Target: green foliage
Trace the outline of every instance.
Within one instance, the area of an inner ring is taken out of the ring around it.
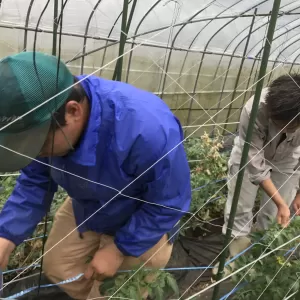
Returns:
[[[199,227],[203,229],[203,221],[208,222],[216,218],[222,218],[224,207],[226,200],[226,196],[227,191],[225,186],[225,181],[215,182],[216,181],[226,178],[227,172],[227,165],[228,157],[226,153],[219,153],[223,146],[222,136],[218,135],[214,138],[210,138],[206,133],[200,138],[191,138],[186,141],[185,148],[189,162],[191,171],[191,185],[193,190],[203,186],[203,188],[193,191],[191,204],[190,208],[190,212],[194,213],[201,209],[196,215],[196,217],[191,220],[181,233],[184,234],[186,230],[190,228],[195,229]],[[182,219],[182,223],[184,223],[191,217],[188,215]],[[210,202],[206,204],[208,200],[214,200]],[[217,201],[213,199],[220,197]]]
[[[16,180],[17,176],[9,176],[5,177],[0,177],[0,202],[1,210],[3,206],[7,199],[10,195],[11,194],[16,183]],[[4,172],[3,176],[5,174]]]
[[[132,275],[136,272],[138,268],[132,269],[132,271],[121,273],[112,278],[106,279],[103,283],[100,288],[100,293],[105,296],[109,296],[114,295],[114,297],[135,299],[137,300],[144,299],[141,297],[148,293],[151,299],[160,300],[165,300],[169,296],[173,296],[177,298],[179,295],[179,290],[176,281],[170,273],[160,270],[155,269],[149,270],[142,268],[133,276]],[[125,282],[126,282],[126,286],[122,287]]]
[[[192,138],[188,139],[185,143],[185,148],[190,165],[191,170],[198,170],[198,172],[201,172],[203,178],[213,179],[217,180],[222,178],[226,176],[227,168],[227,158],[226,154],[219,153],[223,146],[223,138],[218,134],[215,138],[210,138],[206,132],[201,138]]]
[[[243,300],[251,300],[256,299],[264,292],[260,299],[265,299],[282,300],[289,291],[289,295],[293,293],[299,289],[299,282],[298,278],[300,267],[300,261],[294,255],[289,258],[290,255],[285,255],[288,250],[300,244],[300,238],[288,244],[285,248],[272,253],[255,264],[253,268],[247,273],[250,267],[233,276],[233,280],[236,284],[244,277],[243,282],[247,282],[247,285],[240,290],[234,295],[234,299]],[[236,260],[235,269],[241,268],[259,257],[263,252],[267,253],[299,235],[300,231],[300,217],[294,219],[286,229],[282,230],[281,226],[275,223],[271,226],[269,230],[252,234],[252,239],[253,243],[258,243],[242,256]],[[270,246],[266,246],[273,241],[274,241]],[[279,272],[277,276],[273,279],[277,272]],[[269,287],[264,291],[269,283]]]

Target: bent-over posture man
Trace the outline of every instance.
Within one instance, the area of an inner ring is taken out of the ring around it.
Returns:
[[[75,282],[63,285],[63,289],[74,299],[100,298],[99,287],[100,281],[115,274],[120,269],[129,269],[147,261],[147,267],[161,268],[166,265],[171,255],[173,239],[167,241],[174,233],[179,220],[189,208],[191,197],[190,176],[188,163],[182,142],[183,134],[180,123],[161,99],[150,93],[127,84],[85,75],[74,77],[65,65],[54,57],[40,53],[24,52],[6,57],[0,61],[0,128],[14,121],[11,125],[0,131],[0,172],[22,171],[14,189],[0,214],[0,267],[5,269],[10,255],[14,248],[31,235],[48,210],[58,185],[64,188],[69,196],[57,212],[47,241],[44,262],[44,271],[48,278],[56,283],[84,272],[84,277]],[[92,262],[85,264],[91,255]]]
[[[264,191],[260,206],[260,211],[257,217],[256,229],[265,230],[269,227],[271,219],[276,218],[278,223],[285,226],[289,223],[290,215],[290,205],[294,202],[293,208],[297,211],[300,207],[300,199],[299,182],[300,174],[298,166],[300,155],[300,88],[300,75],[292,76],[284,75],[273,81],[267,88],[263,89],[259,105],[258,115],[256,119],[246,167],[232,233],[236,239],[228,246],[232,257],[247,247],[250,243],[248,236],[251,230],[253,214],[252,212],[259,187]],[[236,137],[229,161],[228,190],[228,197],[225,210],[225,223],[223,227],[223,233],[225,234],[228,222],[237,176],[233,177],[238,171],[254,97],[253,95],[242,110],[239,127],[239,135]]]

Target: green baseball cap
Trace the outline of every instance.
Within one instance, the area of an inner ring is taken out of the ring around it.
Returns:
[[[74,78],[64,63],[60,61],[54,56],[48,55],[43,53],[35,52],[23,52],[6,57],[0,60],[0,172],[11,172],[20,170],[29,164],[32,160],[38,156],[49,132],[51,123],[52,115],[58,108],[64,104],[71,91],[70,86],[74,84]],[[29,113],[33,108],[37,108]]]

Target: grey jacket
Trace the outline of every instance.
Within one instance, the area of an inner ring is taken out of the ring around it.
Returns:
[[[267,88],[263,89],[260,101],[258,113],[256,120],[249,152],[247,169],[249,173],[249,178],[252,183],[258,185],[264,180],[269,179],[271,170],[278,171],[290,174],[297,168],[300,157],[300,129],[299,129],[293,133],[287,133],[287,138],[278,146],[281,136],[281,134],[276,126],[268,116],[266,109],[265,97],[268,90]],[[253,95],[244,106],[241,114],[239,128],[239,134],[235,139],[229,162],[229,167],[234,164],[239,164],[248,126],[251,111],[254,98]],[[265,146],[265,147],[261,152],[260,150]]]

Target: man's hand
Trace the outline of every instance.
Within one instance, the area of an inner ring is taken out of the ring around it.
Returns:
[[[85,277],[88,279],[92,278],[101,281],[108,277],[113,277],[116,273],[122,264],[124,259],[124,255],[120,251],[114,243],[111,243],[98,250],[95,255],[93,259],[90,263],[85,273]]]
[[[15,248],[15,244],[8,240],[0,237],[0,267],[2,270],[6,269],[9,259],[10,256],[12,252]]]
[[[300,194],[297,194],[293,202],[293,207],[295,211],[297,216],[300,216]]]
[[[289,223],[290,212],[289,208],[282,197],[281,196],[279,192],[270,178],[265,180],[260,184],[260,185],[266,193],[273,201],[276,205],[278,209],[277,216],[277,222],[284,227],[286,227]]]
[[[280,224],[284,227],[286,227],[289,223],[290,214],[290,210],[287,204],[282,204],[278,206],[277,220],[278,224]]]

